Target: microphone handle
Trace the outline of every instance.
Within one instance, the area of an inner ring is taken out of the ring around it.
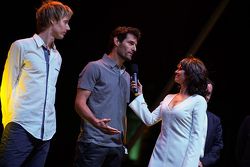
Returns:
[[[139,95],[138,94],[138,90],[137,86],[138,80],[137,73],[133,73],[132,78],[132,82],[133,80],[136,84],[136,88],[132,88],[132,90],[135,96]]]

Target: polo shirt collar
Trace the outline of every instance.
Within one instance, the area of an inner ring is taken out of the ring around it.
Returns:
[[[111,67],[113,69],[114,68],[118,68],[119,69],[119,67],[114,60],[110,59],[107,54],[104,54],[102,58],[103,62],[107,65]],[[121,70],[125,70],[125,66],[123,65],[120,69]]]

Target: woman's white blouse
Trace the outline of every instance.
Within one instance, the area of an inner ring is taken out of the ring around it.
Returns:
[[[144,123],[148,126],[153,125],[162,120],[161,127],[161,131],[156,142],[149,164],[149,167],[198,167],[199,158],[202,156],[204,147],[206,134],[207,130],[207,118],[206,114],[207,104],[206,100],[200,95],[194,95],[189,97],[180,103],[176,105],[172,108],[169,107],[169,104],[176,94],[171,94],[166,96],[159,106],[151,113],[148,108],[143,96],[143,94],[137,97],[128,105]]]

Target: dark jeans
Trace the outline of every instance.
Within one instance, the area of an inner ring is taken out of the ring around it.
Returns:
[[[120,167],[124,156],[124,148],[122,147],[107,147],[101,146],[91,143],[89,143],[77,142],[76,148],[76,152],[75,157],[74,167]]]
[[[49,149],[50,145],[50,141],[43,141],[35,138],[30,134],[20,125],[16,123],[12,122],[8,124],[7,125],[4,130],[2,135],[2,139],[0,145],[0,167],[44,167],[46,159]]]

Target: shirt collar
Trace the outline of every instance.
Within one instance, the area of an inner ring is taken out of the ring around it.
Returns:
[[[35,34],[34,33],[33,38],[37,45],[37,47],[40,47],[45,46],[46,47],[45,43],[44,42],[41,37],[37,34]],[[56,47],[54,43],[52,46],[53,51],[54,50],[56,50]]]
[[[120,68],[119,67],[114,60],[110,59],[107,54],[104,54],[102,58],[103,62],[107,65],[111,67],[112,69],[115,68],[119,69],[120,70],[125,71],[125,69],[126,69],[124,65]]]

